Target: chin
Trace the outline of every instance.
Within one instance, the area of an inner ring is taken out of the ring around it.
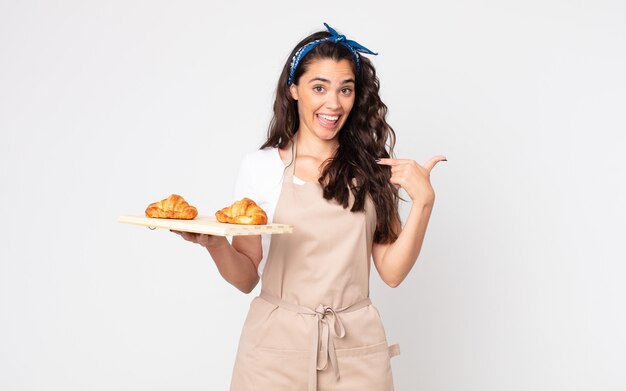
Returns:
[[[334,139],[338,136],[339,132],[339,130],[335,130],[331,131],[326,129],[322,129],[315,133],[317,134],[318,138],[329,141]]]

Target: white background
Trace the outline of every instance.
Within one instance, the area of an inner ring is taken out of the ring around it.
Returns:
[[[381,54],[373,59],[382,83],[381,96],[390,109],[389,120],[398,135],[397,156],[425,162],[434,154],[445,154],[449,161],[437,165],[431,177],[438,197],[420,260],[400,288],[387,288],[373,272],[371,295],[382,315],[390,342],[400,342],[403,353],[392,361],[398,391],[626,390],[625,190],[626,6],[623,1],[421,1],[407,5],[386,1],[299,2],[123,1],[34,1],[0,0],[0,373],[0,390],[227,390],[242,323],[253,295],[244,295],[223,281],[206,251],[165,230],[155,231],[117,223],[119,214],[142,213],[147,204],[178,192],[207,215],[229,202],[240,158],[264,142],[278,75],[292,47],[307,34],[323,28],[323,21]]]

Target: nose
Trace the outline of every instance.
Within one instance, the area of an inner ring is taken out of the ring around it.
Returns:
[[[328,95],[327,93],[326,107],[329,109],[335,110],[339,109],[341,105],[340,106],[339,94],[337,93],[329,93]]]

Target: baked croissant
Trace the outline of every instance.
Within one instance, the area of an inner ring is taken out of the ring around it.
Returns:
[[[188,204],[180,195],[172,194],[167,198],[149,205],[145,211],[146,217],[176,219],[185,219],[189,220],[193,219],[197,216],[198,212],[196,208]]]
[[[214,214],[219,222],[235,224],[262,225],[267,223],[267,216],[264,210],[252,200],[244,197],[240,200],[233,203],[231,206],[223,208]]]

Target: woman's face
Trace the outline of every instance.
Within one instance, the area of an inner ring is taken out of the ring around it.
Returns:
[[[309,132],[321,139],[326,140],[334,139],[345,122],[354,104],[355,96],[355,76],[350,62],[346,60],[337,61],[330,59],[315,60],[308,64],[308,69],[300,77],[298,85],[292,84],[290,88],[291,95],[298,103],[298,109],[300,122],[299,131]]]

